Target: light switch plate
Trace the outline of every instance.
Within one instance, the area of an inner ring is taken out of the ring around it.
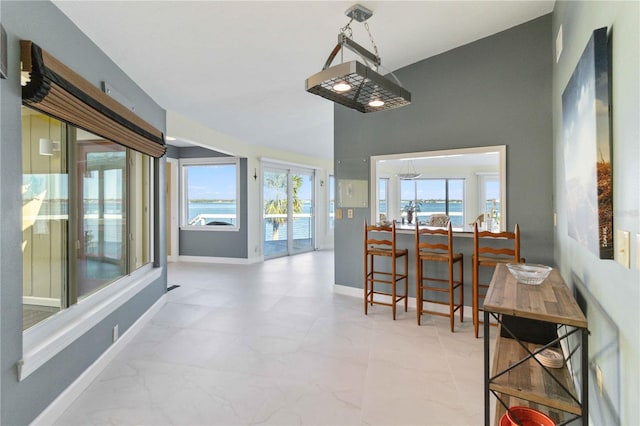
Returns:
[[[626,231],[618,230],[616,231],[615,246],[615,256],[616,260],[626,268],[630,268],[630,232]]]

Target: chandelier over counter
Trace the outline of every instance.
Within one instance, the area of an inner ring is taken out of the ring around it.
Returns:
[[[377,49],[366,22],[364,24],[374,47],[375,55],[352,40],[351,26],[352,21],[364,22],[374,13],[361,5],[354,5],[344,13],[351,18],[348,24],[339,31],[337,44],[330,54],[322,70],[306,79],[306,87],[307,91],[363,113],[386,110],[401,107],[411,103],[411,95],[400,83],[394,75],[390,73],[395,82],[378,73],[381,62]],[[365,64],[355,60],[331,66],[335,57],[343,48],[347,48],[353,52],[361,56]]]

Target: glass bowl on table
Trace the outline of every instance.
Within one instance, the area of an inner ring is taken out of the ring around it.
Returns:
[[[549,275],[552,269],[551,267],[545,265],[537,264],[515,263],[508,263],[506,266],[510,272],[516,279],[517,282],[530,285],[540,285]]]

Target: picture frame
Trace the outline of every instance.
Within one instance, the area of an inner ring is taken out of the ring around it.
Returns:
[[[601,259],[614,259],[613,199],[613,189],[610,122],[610,103],[609,50],[607,34],[607,27],[594,30],[562,95],[563,139],[567,209],[567,227],[569,236]]]

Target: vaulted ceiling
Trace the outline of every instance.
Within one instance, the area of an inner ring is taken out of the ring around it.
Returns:
[[[343,13],[356,2],[332,1],[71,1],[54,0],[55,4],[127,74],[166,110],[177,112],[205,126],[250,144],[264,145],[323,159],[331,159],[333,154],[333,103],[304,91],[305,79],[320,70],[337,40],[338,31],[350,21]],[[525,22],[552,11],[554,1],[361,1],[375,13],[367,22],[382,60],[382,73],[392,71]],[[355,22],[351,25],[355,41],[373,52],[373,46],[363,24]]]

